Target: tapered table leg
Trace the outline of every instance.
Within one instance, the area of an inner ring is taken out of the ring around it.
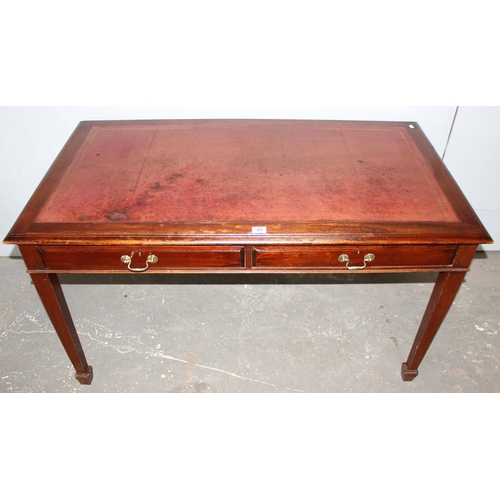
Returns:
[[[56,274],[31,274],[32,280],[37,290],[41,300],[69,358],[76,370],[76,379],[82,384],[90,385],[92,381],[93,373],[92,368],[87,362],[77,333],[58,278]]]
[[[443,272],[439,274],[414,342],[406,362],[402,364],[402,377],[404,381],[412,381],[418,374],[418,368],[433,340],[449,309],[458,291],[465,276],[466,272]]]

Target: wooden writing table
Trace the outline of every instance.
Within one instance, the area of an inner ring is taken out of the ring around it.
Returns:
[[[123,121],[81,122],[51,167],[4,242],[18,245],[37,291],[82,384],[90,384],[94,373],[86,360],[57,276],[61,273],[341,273],[438,272],[438,278],[407,361],[402,366],[402,380],[412,381],[460,286],[478,245],[493,242],[417,123],[259,120],[181,120],[177,121]]]

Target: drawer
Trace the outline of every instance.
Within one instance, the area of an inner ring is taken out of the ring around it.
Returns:
[[[175,269],[200,269],[239,268],[244,265],[244,257],[243,246],[184,246],[166,247],[102,246],[47,246],[38,248],[47,269],[78,272],[83,271],[142,272],[146,271],[153,272]]]
[[[320,246],[255,246],[253,250],[252,263],[255,268],[292,268],[350,270],[393,269],[428,268],[448,266],[452,266],[457,249],[457,245],[384,245],[362,246],[333,246],[324,245]]]

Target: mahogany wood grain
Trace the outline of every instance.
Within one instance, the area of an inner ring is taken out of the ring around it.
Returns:
[[[126,264],[120,260],[123,255],[131,255],[133,262],[132,267],[143,267],[149,254],[157,257],[158,261],[148,267],[148,271],[159,271],[175,268],[198,268],[202,269],[221,268],[236,268],[244,266],[243,246],[181,246],[167,247],[130,245],[132,246],[73,246],[69,247],[55,246],[45,246],[39,248],[40,254],[46,269],[56,269],[62,271],[70,271],[76,269],[92,271],[106,270],[112,272],[129,272]]]
[[[427,245],[414,245],[410,246],[400,245],[390,245],[382,246],[378,245],[356,246],[327,246],[323,245],[307,246],[255,246],[253,262],[256,267],[285,267],[315,268],[322,267],[346,269],[346,264],[339,261],[339,256],[344,253],[350,257],[349,266],[362,266],[364,256],[371,253],[376,258],[367,264],[367,270],[376,270],[380,271],[385,268],[396,268],[400,270],[422,266],[427,270],[433,267],[451,266],[458,247],[454,245],[431,246]]]

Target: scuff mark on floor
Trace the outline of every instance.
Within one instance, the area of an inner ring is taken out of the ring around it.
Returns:
[[[2,332],[2,336],[6,336],[9,331],[18,334],[26,334],[55,332],[44,311],[43,312],[39,309],[33,314],[29,314],[28,312],[24,311],[16,316],[9,325],[5,325],[5,332]],[[2,329],[4,326],[2,323]]]
[[[183,359],[172,356],[165,353],[157,346],[156,350],[145,345],[142,341],[140,336],[128,336],[133,339],[134,345],[114,342],[115,339],[121,342],[124,337],[123,333],[113,331],[106,327],[86,319],[81,321],[76,325],[80,335],[85,336],[105,347],[110,347],[122,354],[133,352],[153,357],[158,357],[172,361],[183,363],[187,365],[191,368],[195,367],[218,372],[240,379],[273,387],[281,390],[285,390],[295,392],[304,392],[299,390],[291,388],[283,388],[278,385],[260,380],[247,377],[228,371],[222,369],[193,362],[193,359]],[[151,329],[147,329],[147,333],[152,333]]]
[[[3,328],[3,325],[6,324],[13,311],[14,307],[14,305],[12,301],[8,301],[8,305],[4,312],[0,318],[0,328]]]

